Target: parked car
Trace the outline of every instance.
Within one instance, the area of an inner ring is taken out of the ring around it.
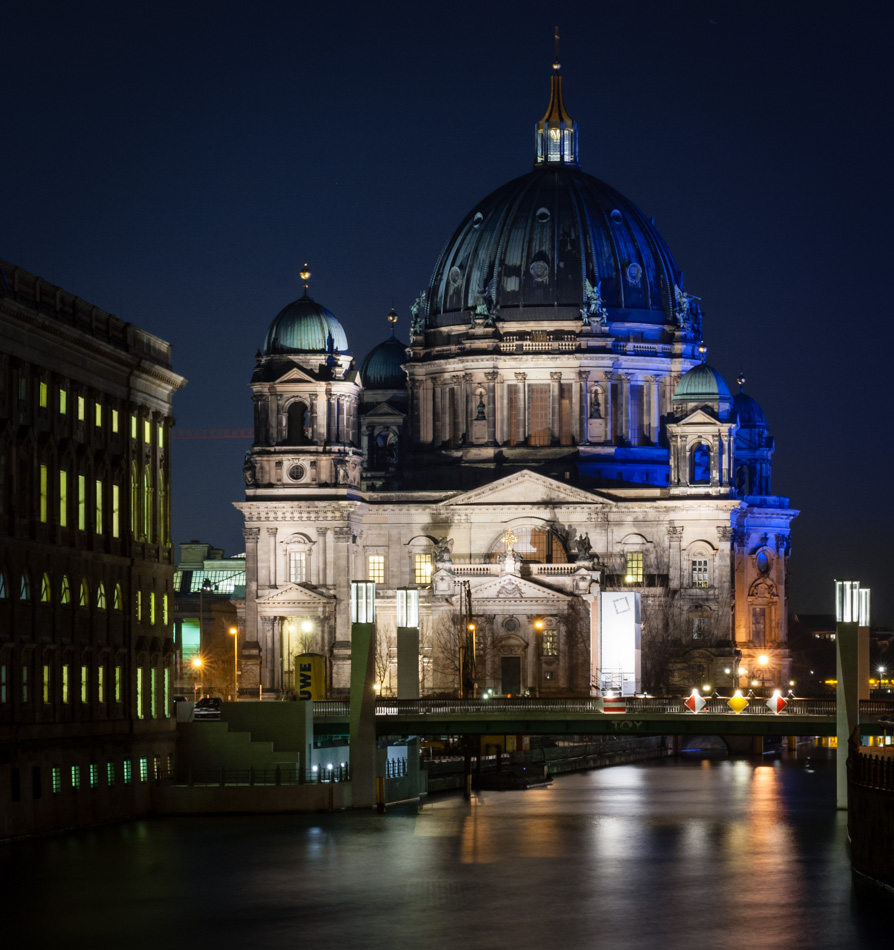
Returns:
[[[221,715],[222,699],[217,697],[204,697],[197,702],[193,711],[193,720],[219,720]]]

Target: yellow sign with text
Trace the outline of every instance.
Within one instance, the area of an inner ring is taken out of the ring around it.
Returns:
[[[295,657],[295,680],[294,687],[297,700],[325,700],[325,660],[323,656],[315,654],[304,654]]]

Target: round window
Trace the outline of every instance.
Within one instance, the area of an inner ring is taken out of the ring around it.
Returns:
[[[762,574],[768,573],[770,566],[770,559],[768,555],[765,551],[760,551],[756,557],[756,563],[758,571]]]
[[[289,470],[289,477],[295,481],[300,481],[305,478],[306,471],[305,467],[299,464],[295,464]]]

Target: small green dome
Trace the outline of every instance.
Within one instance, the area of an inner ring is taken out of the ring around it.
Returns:
[[[346,352],[348,348],[347,338],[342,325],[330,311],[310,298],[306,292],[303,296],[287,306],[274,318],[267,332],[263,349],[264,355],[303,352]]]
[[[406,389],[407,378],[402,368],[407,361],[405,344],[393,336],[374,347],[361,363],[359,372],[364,388],[385,390],[394,389]]]
[[[721,400],[730,400],[731,394],[728,386],[719,372],[707,364],[702,363],[695,366],[682,376],[673,397],[674,402],[691,402],[695,401],[714,402]]]

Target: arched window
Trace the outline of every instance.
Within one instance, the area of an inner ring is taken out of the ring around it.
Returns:
[[[100,582],[97,589],[96,605],[98,609],[105,610],[107,606],[106,595],[104,584]]]
[[[60,603],[64,605],[70,604],[71,600],[70,583],[67,575],[63,575],[62,577],[60,589]]]
[[[41,587],[41,592],[40,599],[41,603],[51,603],[51,584],[49,575],[45,572],[42,576]]]
[[[690,451],[690,477],[689,481],[690,485],[705,484],[709,484],[711,480],[711,453],[709,447],[703,443],[697,443]]]
[[[113,598],[113,609],[117,611],[123,610],[123,598],[120,584],[116,584],[114,589]]]
[[[295,401],[290,404],[287,411],[287,423],[286,444],[294,446],[308,445],[311,441],[311,431],[310,415],[307,405],[301,401]]]
[[[89,586],[86,579],[82,579],[79,594],[79,606],[84,607],[89,607]]]
[[[7,599],[9,595],[8,590],[6,575],[4,571],[0,571],[0,600]]]
[[[31,591],[30,578],[27,571],[23,571],[21,576],[20,585],[20,600],[25,601],[30,601],[31,597]]]
[[[516,540],[512,542],[514,551],[521,555],[524,561],[544,564],[548,563],[563,564],[570,562],[562,539],[550,528],[538,526],[522,526],[511,528]],[[498,539],[492,549],[491,560],[495,561],[505,551],[506,543]],[[501,538],[505,537],[506,533],[501,533]]]
[[[152,541],[152,500],[151,477],[149,466],[144,469],[143,478],[143,535],[146,541]]]
[[[131,471],[131,531],[134,538],[138,536],[138,528],[139,522],[138,518],[139,506],[139,485],[137,465],[136,462],[132,462]]]

